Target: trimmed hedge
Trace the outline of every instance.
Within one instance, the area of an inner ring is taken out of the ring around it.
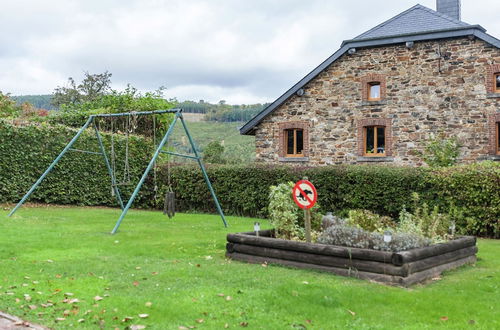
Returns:
[[[42,125],[15,126],[6,121],[0,121],[0,202],[17,202],[45,170],[71,139],[78,131],[61,125],[55,126]],[[110,179],[102,156],[68,151],[58,164],[31,196],[29,202],[86,205],[103,205],[116,206],[116,200],[111,194]],[[132,136],[129,143],[130,153],[130,167],[132,182],[137,182],[149,157],[152,147],[150,141],[140,137]],[[72,148],[93,151],[99,151],[98,142],[92,130],[86,130]],[[117,156],[117,172],[119,176],[123,173],[123,165],[125,141],[123,137],[115,136],[115,145]],[[144,207],[153,205],[151,198],[150,188],[145,188],[135,204]],[[104,143],[109,156],[110,135],[102,134]],[[125,196],[129,196],[134,186],[120,186]]]
[[[267,217],[269,186],[290,181],[296,181],[306,176],[314,183],[318,190],[319,202],[323,211],[341,211],[351,209],[368,209],[379,214],[396,217],[404,205],[412,211],[412,192],[419,193],[422,201],[427,202],[431,207],[438,205],[443,213],[451,211],[462,215],[457,224],[465,233],[478,235],[500,237],[500,163],[485,162],[476,164],[439,169],[371,166],[335,166],[315,168],[294,168],[279,166],[209,166],[208,173],[223,208],[226,214]],[[0,120],[0,202],[17,202],[73,136],[76,130],[61,126],[50,127],[45,125],[17,127]],[[30,201],[45,203],[116,206],[116,199],[110,195],[110,181],[102,156],[69,152],[31,197]],[[178,200],[178,210],[215,213],[215,206],[198,167],[194,166],[172,166],[171,171],[172,184]],[[159,168],[157,175],[159,190],[154,194],[153,174],[149,176],[133,206],[140,208],[163,207],[162,197],[166,188],[168,168],[164,165]],[[152,149],[151,141],[140,137],[132,137],[130,142],[132,182],[137,182],[149,159]],[[75,148],[97,151],[97,141],[90,131],[82,136]],[[123,161],[124,139],[117,138],[116,146],[119,159]],[[134,186],[120,186],[125,196],[129,196]],[[104,141],[109,151],[110,136],[104,134]],[[121,174],[123,163],[117,162],[117,172]]]
[[[277,166],[211,166],[208,172],[224,211],[229,214],[262,217],[267,217],[269,186],[289,181],[297,181],[306,176],[314,183],[318,191],[318,201],[323,211],[344,211],[350,209],[368,209],[379,214],[391,216],[396,218],[403,207],[413,211],[412,193],[419,193],[421,201],[426,203],[431,207],[438,206],[441,212],[449,212],[462,213],[457,219],[457,226],[465,233],[477,235],[500,237],[500,164],[491,162],[479,163],[440,169],[351,165],[314,168],[293,168]],[[171,168],[172,177],[180,208],[185,211],[215,212],[215,207],[197,166],[183,166]],[[160,172],[162,178],[167,175],[164,167]]]

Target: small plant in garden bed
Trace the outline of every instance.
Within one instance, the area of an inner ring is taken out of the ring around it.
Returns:
[[[276,237],[279,238],[294,240],[303,240],[305,235],[304,230],[304,216],[302,210],[299,209],[293,201],[291,192],[294,185],[292,181],[287,183],[283,183],[276,186],[271,186],[269,197],[270,202],[268,207],[269,213],[269,218],[276,231]],[[318,210],[320,205],[316,204],[312,209],[311,226],[312,230],[311,235],[314,241],[317,236],[318,236],[322,217]]]

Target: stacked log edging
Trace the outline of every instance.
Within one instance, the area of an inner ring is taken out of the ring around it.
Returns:
[[[442,272],[466,264],[475,262],[477,250],[475,237],[468,236],[459,238],[448,242],[401,252],[390,252],[293,241],[274,238],[274,230],[260,231],[257,237],[254,232],[231,234],[227,234],[227,256],[233,259],[253,263],[268,263],[329,272],[344,276],[348,276],[380,282],[393,285],[408,286],[436,277]]]

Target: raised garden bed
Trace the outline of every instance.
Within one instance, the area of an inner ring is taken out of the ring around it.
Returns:
[[[448,242],[401,252],[390,252],[293,241],[274,238],[274,230],[259,231],[259,237],[254,232],[231,234],[227,234],[226,256],[233,259],[253,263],[268,263],[329,272],[344,276],[348,276],[380,282],[392,285],[407,286],[434,278],[444,271],[475,262],[477,250],[475,237],[469,236],[459,238]]]

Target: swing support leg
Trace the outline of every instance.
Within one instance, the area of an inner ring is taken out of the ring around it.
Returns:
[[[18,203],[11,211],[8,215],[10,217],[16,212],[18,208],[24,204],[24,203],[38,186],[39,186],[44,179],[51,171],[64,155],[72,146],[77,140],[86,128],[94,121],[94,117],[90,115],[86,122],[72,139],[50,165],[29,190]]]
[[[114,191],[118,202],[122,210],[124,209],[124,206],[118,186],[116,184],[116,179],[110,165],[100,134],[98,129],[96,125],[94,123],[94,128],[101,152],[105,161],[106,166],[111,179],[112,188]]]
[[[183,118],[181,113],[180,117],[182,125],[185,131],[199,166],[203,174],[206,183],[213,198],[224,225],[227,229],[228,225],[226,219],[214,190],[212,186],[200,156],[195,145]]]
[[[121,223],[139,192],[141,187],[143,184],[148,174],[154,165],[158,156],[163,148],[172,132],[176,122],[179,117],[180,112],[176,112],[174,119],[170,125],[170,127],[158,146],[152,158],[137,185],[121,214],[115,225],[115,226],[111,232],[111,234],[115,234],[117,231]]]

